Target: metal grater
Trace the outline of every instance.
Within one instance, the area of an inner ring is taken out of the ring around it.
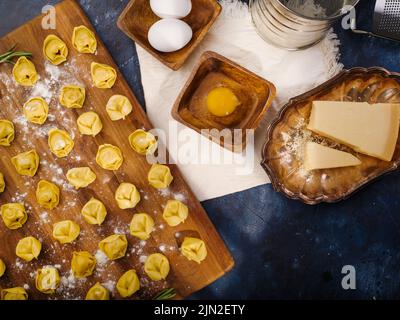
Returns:
[[[371,32],[357,29],[355,19],[353,20],[352,25],[352,31],[359,34],[363,34],[375,37],[378,37],[396,41],[400,41],[400,0],[376,0],[373,22],[373,31]]]

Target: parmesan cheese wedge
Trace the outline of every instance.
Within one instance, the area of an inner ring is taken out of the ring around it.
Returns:
[[[351,154],[346,152],[341,151],[331,148],[312,142],[307,142],[305,148],[305,157],[304,166],[307,171],[319,169],[339,168],[340,167],[356,166],[361,164],[360,160]]]
[[[314,101],[312,108],[308,129],[318,134],[334,140],[350,147],[356,151],[386,161],[391,161],[396,146],[399,130],[399,124],[400,112],[398,104],[373,104],[354,102],[324,101]]]

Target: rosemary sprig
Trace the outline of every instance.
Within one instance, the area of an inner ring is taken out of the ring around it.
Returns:
[[[0,55],[0,64],[4,63],[15,64],[13,61],[13,58],[23,56],[28,57],[32,56],[32,53],[23,51],[15,51],[15,49],[17,45],[15,44],[6,52]]]
[[[155,296],[154,296],[152,300],[169,300],[175,297],[176,295],[176,290],[173,288],[167,288],[169,289],[165,289],[160,292]]]

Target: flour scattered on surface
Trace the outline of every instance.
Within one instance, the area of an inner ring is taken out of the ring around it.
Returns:
[[[167,188],[163,189],[159,189],[158,192],[161,196],[166,197],[170,197],[171,193],[171,191]]]
[[[181,202],[185,202],[186,200],[186,198],[184,194],[180,193],[175,193],[174,195],[174,199],[179,201]]]
[[[49,223],[49,216],[48,212],[42,212],[39,216],[41,220],[42,223]]]
[[[143,255],[142,254],[139,258],[139,262],[141,263],[145,263],[147,259],[147,256]]]
[[[75,289],[76,283],[76,279],[71,270],[67,273],[67,274],[61,277],[61,282],[62,286],[59,287],[59,291],[61,291],[64,289]]]
[[[24,203],[25,199],[28,194],[27,192],[21,193],[17,192],[15,196],[11,198],[11,201],[17,203]]]
[[[16,259],[15,266],[15,267],[19,269],[23,269],[24,268],[24,264],[18,259]]]
[[[96,254],[95,252],[95,256],[97,263],[97,267],[100,267],[103,271],[103,268],[107,263],[109,260],[107,256],[105,255],[103,251],[99,250],[97,250]]]
[[[115,281],[109,280],[106,282],[102,283],[102,285],[112,293],[114,290],[116,283]]]

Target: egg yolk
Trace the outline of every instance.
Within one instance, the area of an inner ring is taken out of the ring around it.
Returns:
[[[232,114],[235,110],[240,104],[240,102],[234,93],[229,89],[224,87],[220,87],[214,89],[210,91],[207,97],[207,103],[208,111],[212,114],[219,117],[223,117]]]

